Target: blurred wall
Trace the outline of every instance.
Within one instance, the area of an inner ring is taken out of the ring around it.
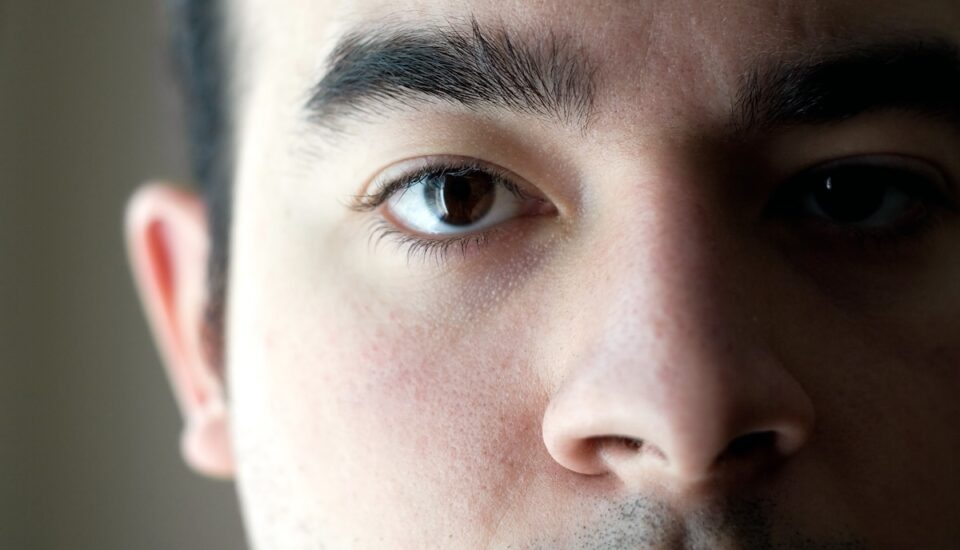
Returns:
[[[121,223],[124,201],[138,182],[155,177],[183,178],[186,172],[176,93],[169,79],[162,34],[162,8],[156,0],[0,0],[0,549],[242,549],[243,539],[232,485],[199,479],[186,470],[178,455],[179,418],[135,299],[123,254]]]

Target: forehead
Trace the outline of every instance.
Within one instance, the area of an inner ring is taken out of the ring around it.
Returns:
[[[569,35],[593,38],[597,41],[633,37],[650,44],[699,41],[700,35],[672,35],[668,32],[683,29],[699,31],[728,43],[743,42],[743,35],[724,35],[729,29],[752,30],[751,39],[795,39],[797,32],[825,26],[836,32],[878,25],[913,25],[937,22],[956,25],[960,7],[952,0],[919,0],[909,3],[895,0],[621,0],[586,2],[575,0],[287,0],[280,2],[265,0],[227,0],[231,14],[242,18],[244,27],[268,33],[275,39],[295,39],[304,35],[323,36],[343,25],[353,25],[365,22],[381,22],[439,20],[469,16],[488,22],[497,21],[508,25],[538,29],[565,29]]]
[[[288,0],[280,3],[263,0],[227,0],[239,54],[236,61],[241,100],[269,99],[279,105],[302,107],[305,95],[327,69],[329,55],[343,36],[359,29],[375,34],[378,28],[417,27],[429,24],[454,25],[474,20],[486,27],[501,29],[532,42],[550,35],[577,49],[596,66],[598,107],[612,121],[621,120],[624,107],[638,116],[676,118],[678,108],[691,118],[722,111],[734,95],[739,82],[750,67],[768,57],[780,57],[866,37],[906,33],[956,38],[960,35],[960,4],[952,0],[922,0],[910,3],[891,0],[633,0],[582,2],[578,0],[389,0]]]
[[[550,30],[578,40],[586,46],[602,45],[605,57],[618,53],[611,61],[630,60],[647,64],[657,60],[646,57],[657,52],[669,52],[681,47],[708,56],[719,48],[735,51],[775,47],[854,32],[935,27],[954,29],[960,24],[960,4],[952,0],[918,0],[910,3],[893,0],[627,0],[587,2],[572,0],[289,0],[278,2],[266,0],[227,0],[231,17],[237,19],[245,38],[260,46],[303,48],[314,53],[330,47],[329,41],[356,26],[446,21],[473,17],[484,23],[529,30],[533,32]]]

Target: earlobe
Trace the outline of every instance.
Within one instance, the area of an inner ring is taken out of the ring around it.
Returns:
[[[225,407],[208,406],[187,418],[181,437],[181,452],[185,460],[195,471],[211,477],[222,478],[230,478],[233,474],[233,460],[231,448],[229,425],[229,416]]]
[[[170,185],[148,185],[137,191],[128,204],[126,215],[126,237],[131,268],[150,325],[184,418],[181,450],[187,463],[198,472],[216,477],[229,477],[234,472],[229,430],[229,416],[220,365],[214,364],[205,339],[205,311],[210,298],[206,278],[209,241],[204,205],[196,194]]]

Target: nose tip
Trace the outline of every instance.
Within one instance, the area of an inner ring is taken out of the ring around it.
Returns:
[[[558,396],[547,410],[543,426],[544,443],[556,462],[571,471],[587,475],[613,474],[629,485],[652,476],[666,483],[679,486],[723,478],[744,478],[770,469],[787,460],[805,445],[813,428],[812,405],[795,392],[790,396],[777,391],[760,395],[770,398],[750,399],[755,396],[730,392],[724,397],[695,401],[658,403],[638,395],[611,390],[605,396],[593,391]],[[595,399],[585,398],[585,394],[593,394]]]

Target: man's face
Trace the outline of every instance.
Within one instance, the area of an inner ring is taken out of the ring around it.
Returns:
[[[933,84],[958,85],[943,45],[960,43],[960,5],[953,0],[897,1],[395,1],[239,0],[228,5],[238,41],[235,202],[226,341],[229,403],[238,481],[251,538],[258,548],[775,548],[946,548],[960,540],[960,218],[960,135],[955,102]],[[341,43],[336,71],[327,60]]]

